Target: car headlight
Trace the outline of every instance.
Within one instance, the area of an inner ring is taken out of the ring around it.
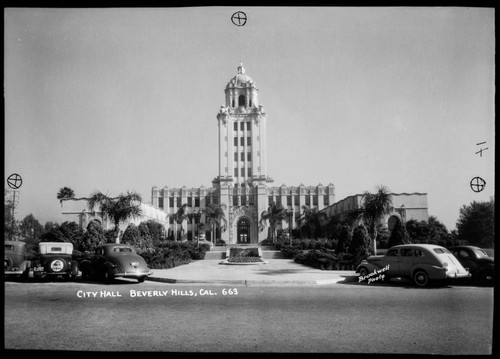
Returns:
[[[60,260],[55,260],[51,262],[50,267],[54,272],[59,272],[63,269],[64,265],[64,263]]]

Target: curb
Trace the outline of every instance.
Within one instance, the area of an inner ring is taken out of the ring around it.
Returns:
[[[167,283],[176,284],[224,284],[231,285],[229,284],[249,285],[247,284],[256,285],[283,285],[296,284],[309,285],[313,284],[316,285],[320,285],[335,284],[341,282],[356,282],[358,277],[350,276],[348,277],[343,277],[332,279],[319,280],[299,281],[289,281],[257,280],[217,280],[177,279],[165,278],[153,277],[149,277],[145,280],[150,281]]]

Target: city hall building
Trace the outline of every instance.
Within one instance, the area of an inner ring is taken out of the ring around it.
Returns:
[[[224,211],[227,226],[216,232],[216,238],[221,238],[227,244],[255,244],[269,237],[268,227],[260,223],[261,215],[272,202],[282,205],[291,215],[292,226],[300,225],[300,217],[303,212],[303,206],[320,211],[324,210],[329,214],[339,214],[346,205],[350,208],[359,204],[359,195],[353,196],[353,200],[344,200],[335,204],[335,188],[333,183],[326,185],[306,186],[302,184],[295,186],[273,186],[273,179],[268,175],[267,162],[267,114],[259,99],[258,89],[252,78],[246,74],[241,63],[235,76],[225,86],[225,106],[221,106],[217,115],[218,131],[218,165],[217,174],[210,187],[186,188],[153,187],[151,205],[159,210],[163,210],[168,216],[168,233],[178,232],[179,226],[174,220],[174,214],[184,205],[188,206],[188,213],[202,212],[211,203],[221,206]],[[397,197],[404,200],[392,209],[386,220],[387,225],[390,218],[402,218],[404,209],[407,219],[427,220],[427,194],[419,194]],[[184,221],[181,225],[183,239],[194,239],[198,221]],[[285,229],[289,226],[286,220],[278,227]],[[198,222],[207,223],[203,214]]]

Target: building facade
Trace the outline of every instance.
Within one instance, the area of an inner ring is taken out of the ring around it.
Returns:
[[[202,212],[211,203],[218,205],[223,209],[227,225],[217,232],[216,236],[228,244],[255,244],[267,238],[269,226],[260,222],[262,213],[267,210],[271,202],[280,204],[290,213],[292,226],[300,217],[303,206],[320,210],[333,204],[335,197],[335,189],[333,184],[312,186],[273,186],[274,180],[267,174],[267,114],[259,99],[258,89],[252,78],[247,75],[241,63],[234,77],[230,79],[225,88],[225,105],[221,106],[217,115],[218,133],[218,175],[213,179],[211,188],[186,188],[152,187],[152,205],[168,213],[170,218],[169,230],[176,233],[181,225],[183,237],[189,239],[193,237],[199,221],[203,223],[207,221],[203,214],[199,220],[185,221],[181,224],[177,224],[173,216],[184,204],[191,213]],[[281,228],[287,228],[291,224],[284,222]]]
[[[428,220],[428,212],[427,193],[391,193],[392,205],[389,209],[389,212],[381,219],[381,223],[387,226],[390,232],[398,221],[405,222],[409,220],[426,221]],[[321,210],[325,213],[327,218],[337,215],[343,220],[348,214],[361,208],[363,195],[361,194],[357,194],[345,198]]]

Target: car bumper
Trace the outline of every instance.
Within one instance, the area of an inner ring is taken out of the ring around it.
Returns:
[[[22,275],[23,273],[23,271],[5,271],[4,274],[6,276],[15,276]]]
[[[152,271],[144,272],[139,271],[135,272],[131,271],[129,272],[120,272],[114,273],[115,278],[116,277],[133,278],[137,278],[141,277],[148,276],[152,275],[154,273]]]
[[[464,273],[446,273],[446,277],[449,279],[463,278],[467,278],[471,277],[471,274],[468,272]]]

